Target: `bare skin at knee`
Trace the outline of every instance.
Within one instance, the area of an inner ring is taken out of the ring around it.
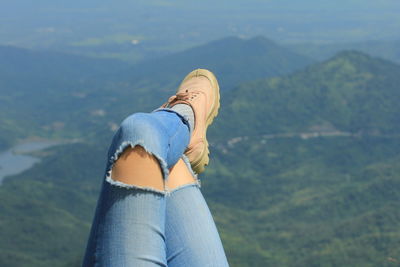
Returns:
[[[139,186],[150,187],[160,190],[164,190],[163,183],[163,175],[158,160],[153,156],[148,153],[140,146],[137,146],[133,148],[128,148],[123,152],[115,163],[112,170],[112,179],[126,184]],[[192,184],[197,182],[182,159],[181,159],[171,168],[167,184],[168,188],[173,189],[186,184]]]
[[[158,160],[153,156],[146,152],[143,147],[139,146],[135,146],[134,148],[128,148],[121,154],[119,158],[115,163],[112,169],[112,179],[126,184],[140,186],[145,187],[149,187],[163,191],[164,189],[164,185],[162,171],[159,164]]]
[[[173,189],[180,186],[187,184],[191,184],[195,183],[195,179],[182,159],[181,159],[171,168],[170,173],[167,183],[166,183],[169,189]]]

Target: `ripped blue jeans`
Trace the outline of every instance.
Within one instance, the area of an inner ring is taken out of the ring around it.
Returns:
[[[160,109],[150,113],[137,113],[130,116],[125,119],[114,136],[108,155],[108,161],[102,186],[82,266],[127,267],[167,266],[172,267],[223,267],[228,265],[224,250],[212,216],[200,190],[200,184],[196,175],[196,183],[184,185],[171,190],[165,186],[165,182],[168,178],[169,170],[182,157],[191,172],[190,164],[183,153],[189,141],[190,136],[189,129],[186,119],[179,114],[169,109]],[[133,146],[140,145],[149,153],[156,157],[159,161],[164,178],[164,191],[148,187],[129,185],[113,180],[111,170],[113,165],[125,148]]]

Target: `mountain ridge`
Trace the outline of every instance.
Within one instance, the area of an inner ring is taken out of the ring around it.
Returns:
[[[121,61],[110,59],[103,59],[84,56],[54,51],[33,50],[29,49],[6,45],[0,45],[0,75],[2,75],[2,79],[21,78],[27,75],[26,79],[33,79],[38,76],[42,78],[53,79],[60,81],[71,79],[83,79],[97,75],[103,75],[111,70],[118,71],[116,70],[126,68],[130,65]],[[5,75],[10,75],[11,77],[5,77]],[[20,71],[22,68],[23,72]]]
[[[0,99],[0,121],[7,122],[1,125],[3,134],[0,138],[0,147],[5,148],[15,142],[16,137],[24,138],[26,131],[20,126],[27,125],[36,131],[30,135],[66,137],[64,129],[69,128],[71,132],[78,133],[81,127],[95,128],[104,126],[104,120],[111,125],[117,124],[121,118],[132,112],[153,110],[168,97],[175,92],[177,86],[184,75],[197,67],[214,67],[222,89],[229,90],[242,80],[264,77],[289,72],[296,66],[300,68],[310,60],[292,53],[271,41],[262,37],[245,40],[234,37],[230,37],[161,58],[141,63],[132,67],[128,64],[119,61],[91,58],[55,52],[36,51],[19,48],[0,46],[0,92],[4,92]],[[87,122],[77,123],[76,117],[82,118],[82,114],[86,115]],[[13,112],[14,106],[21,106],[19,113]],[[19,123],[10,122],[10,118],[18,119]],[[52,110],[57,117],[45,110]],[[118,97],[119,105],[114,103]],[[253,51],[260,48],[261,52]],[[276,61],[283,62],[280,66]],[[270,67],[273,71],[269,72]]]
[[[163,80],[169,79],[174,76],[177,81],[190,70],[198,68],[206,68],[211,70],[220,78],[222,90],[228,90],[239,82],[261,78],[281,75],[286,74],[312,63],[310,59],[290,51],[267,38],[260,36],[249,39],[242,39],[232,36],[179,52],[158,59],[152,60],[139,64],[130,71],[134,75],[134,79],[139,79],[143,76],[155,74],[161,74]]]
[[[386,41],[367,41],[355,43],[343,43],[321,44],[315,44],[311,43],[299,44],[286,45],[286,47],[295,51],[301,54],[309,57],[319,61],[325,60],[333,56],[340,51],[347,50],[356,50],[370,55],[376,57],[378,57],[395,62],[395,63],[400,64],[400,40]]]
[[[394,63],[354,51],[347,51],[340,53],[325,62],[318,63],[284,77],[259,80],[249,83],[244,83],[239,86],[222,101],[226,108],[221,111],[221,126],[227,128],[234,136],[261,134],[269,134],[291,132],[306,132],[313,126],[323,124],[329,124],[335,129],[352,133],[360,133],[377,132],[389,134],[400,134],[400,121],[397,115],[400,111],[396,103],[400,100],[400,93],[395,84],[400,84],[400,66]],[[240,114],[253,119],[237,122],[237,128],[228,125],[236,125],[231,121]],[[297,98],[301,96],[301,102]]]
[[[369,130],[372,121],[358,120],[371,117],[380,131],[397,129],[385,112],[398,113],[398,80],[400,76],[398,66],[357,52],[345,52],[325,62],[319,63],[285,76],[246,82],[223,93],[221,113],[210,129],[211,159],[205,173],[200,175],[202,189],[217,224],[231,266],[244,267],[269,265],[290,267],[305,266],[388,266],[387,257],[398,258],[399,222],[397,209],[400,189],[398,152],[400,148],[400,139],[368,135],[319,137],[304,139],[297,136],[290,138],[270,138],[259,135],[270,132],[297,132],[318,125],[331,130],[342,129],[356,132],[360,129],[347,128],[350,120]],[[10,242],[0,242],[0,265],[9,267],[32,265],[58,267],[79,266],[83,252],[100,187],[106,158],[106,144],[110,142],[113,131],[108,124],[112,118],[121,118],[125,112],[143,108],[158,101],[157,95],[136,99],[129,95],[128,85],[123,91],[118,87],[109,88],[102,97],[112,103],[108,105],[93,94],[87,97],[99,101],[100,106],[87,106],[87,110],[103,108],[103,113],[98,112],[91,116],[78,107],[88,105],[84,97],[76,103],[77,113],[66,112],[79,127],[79,134],[86,139],[83,144],[73,144],[54,147],[46,151],[44,160],[30,170],[6,179],[0,189],[0,212],[2,216],[0,227],[0,239]],[[382,91],[389,110],[385,110],[380,104],[364,107],[361,111],[370,113],[356,113],[358,107],[376,100],[375,91]],[[227,150],[217,145],[224,144],[232,136],[247,136],[242,142],[231,143]],[[136,87],[144,94],[160,94],[161,88],[152,87],[156,92],[148,92],[152,88]],[[161,81],[153,80],[154,84],[166,85]],[[66,126],[65,131],[77,130]],[[361,98],[361,102],[353,101]]]

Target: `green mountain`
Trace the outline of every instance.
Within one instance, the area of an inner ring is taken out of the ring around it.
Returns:
[[[344,50],[355,50],[363,52],[369,54],[369,55],[378,57],[395,62],[400,65],[400,40],[396,41],[370,41],[350,43],[317,44],[308,43],[300,44],[296,44],[288,45],[287,47],[292,50],[298,53],[314,59],[319,61],[328,59],[337,53]]]
[[[51,82],[55,81],[59,83],[73,79],[80,80],[95,76],[104,75],[108,73],[112,70],[117,71],[128,66],[128,64],[115,60],[90,58],[57,52],[47,51],[40,51],[32,50],[10,46],[0,46],[0,56],[1,60],[0,69],[2,80],[9,82],[13,80],[34,81],[45,78]],[[34,90],[42,89],[39,87]]]
[[[248,135],[319,131],[343,131],[358,135],[398,135],[400,131],[400,109],[398,103],[400,99],[400,92],[398,88],[400,81],[400,66],[387,61],[371,57],[362,53],[349,51],[340,53],[327,61],[314,65],[286,77],[261,80],[243,84],[226,96],[223,104],[224,108],[221,113],[220,125],[231,137]],[[252,118],[239,120],[236,118]]]
[[[145,111],[152,110],[162,103],[175,89],[184,75],[194,68],[205,67],[214,69],[222,83],[222,89],[230,88],[239,82],[286,73],[311,63],[307,58],[297,55],[262,37],[246,40],[231,37],[131,67],[125,63],[116,60],[96,59],[54,52],[41,52],[11,47],[0,47],[0,122],[0,149],[9,146],[18,139],[34,135],[57,137],[81,137],[83,129],[95,133],[106,124],[111,126],[119,123],[122,117],[130,115],[126,112]]]
[[[236,266],[393,266],[389,258],[399,259],[400,251],[396,244],[400,236],[398,204],[400,197],[399,156],[400,140],[383,138],[319,137],[304,140],[300,138],[280,138],[252,137],[222,149],[213,148],[212,163],[203,180],[203,193],[213,209],[231,265]]]
[[[248,81],[261,78],[270,77],[286,74],[304,67],[313,61],[304,56],[301,56],[287,49],[264,37],[259,36],[251,39],[240,39],[236,37],[231,37],[219,40],[200,46],[154,60],[147,61],[130,70],[130,75],[133,73],[131,80],[137,80],[144,76],[157,77],[157,81],[168,81],[172,78],[179,80],[191,69],[202,68],[211,69],[219,77],[222,90],[230,89],[240,82]]]
[[[399,237],[398,205],[400,184],[399,167],[400,135],[397,103],[400,99],[398,88],[400,69],[398,65],[357,52],[342,52],[329,60],[285,77],[261,80],[243,84],[225,96],[222,111],[213,132],[217,138],[214,142],[214,157],[203,184],[206,196],[216,206],[219,222],[225,236],[229,256],[234,266],[392,266],[393,262],[398,262],[400,252],[396,243]]]
[[[400,235],[398,205],[400,197],[399,154],[400,144],[396,103],[400,100],[398,89],[400,69],[398,65],[357,52],[343,52],[325,62],[313,65],[288,76],[247,82],[224,92],[220,115],[211,129],[211,163],[202,177],[202,188],[217,223],[231,266],[395,266],[400,258],[400,251],[397,245]],[[93,92],[90,99],[84,98],[79,105],[94,105],[96,98],[103,105],[102,98],[112,94],[115,109],[106,109],[106,115],[90,117],[74,114],[71,119],[85,127],[81,129],[87,136],[84,144],[66,145],[48,149],[42,162],[28,171],[5,180],[0,189],[0,266],[79,266],[87,237],[106,161],[106,150],[112,134],[107,123],[130,110],[139,110],[159,100],[156,96],[148,104],[137,98],[124,99],[129,94],[139,96],[152,89],[153,94],[165,94],[165,88],[154,87],[158,81],[154,76],[152,83],[142,82],[142,86],[136,86],[135,92],[110,86],[100,92]],[[158,83],[165,86],[163,76]]]
[[[0,211],[2,215],[0,222],[0,266],[55,266],[80,266],[79,262],[85,248],[85,241],[93,214],[93,210],[97,197],[105,162],[106,147],[93,145],[77,144],[57,147],[49,151],[45,160],[28,171],[20,175],[8,178],[0,188]]]
[[[17,139],[35,135],[44,136],[62,136],[65,132],[63,128],[68,126],[70,128],[67,134],[70,138],[73,131],[79,129],[79,125],[70,120],[77,121],[70,115],[79,113],[86,97],[103,87],[106,82],[105,77],[126,68],[127,64],[112,60],[96,59],[54,52],[36,51],[0,45],[0,149],[5,148],[16,142]]]

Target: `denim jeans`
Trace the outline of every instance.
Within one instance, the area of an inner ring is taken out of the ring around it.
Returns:
[[[168,180],[169,169],[182,157],[191,172],[190,164],[183,153],[189,141],[190,136],[186,119],[179,114],[169,109],[160,109],[149,113],[136,113],[125,119],[114,136],[108,155],[108,161],[102,186],[89,238],[83,263],[84,267],[92,266],[117,267],[136,266],[202,267],[211,266],[220,267],[229,265],[216,227],[208,207],[201,193],[199,181],[195,175],[196,183],[184,185],[171,190],[164,185],[163,191],[148,187],[129,185],[113,180],[111,170],[113,165],[125,148],[140,145],[149,153],[157,158],[162,169],[164,181]]]

